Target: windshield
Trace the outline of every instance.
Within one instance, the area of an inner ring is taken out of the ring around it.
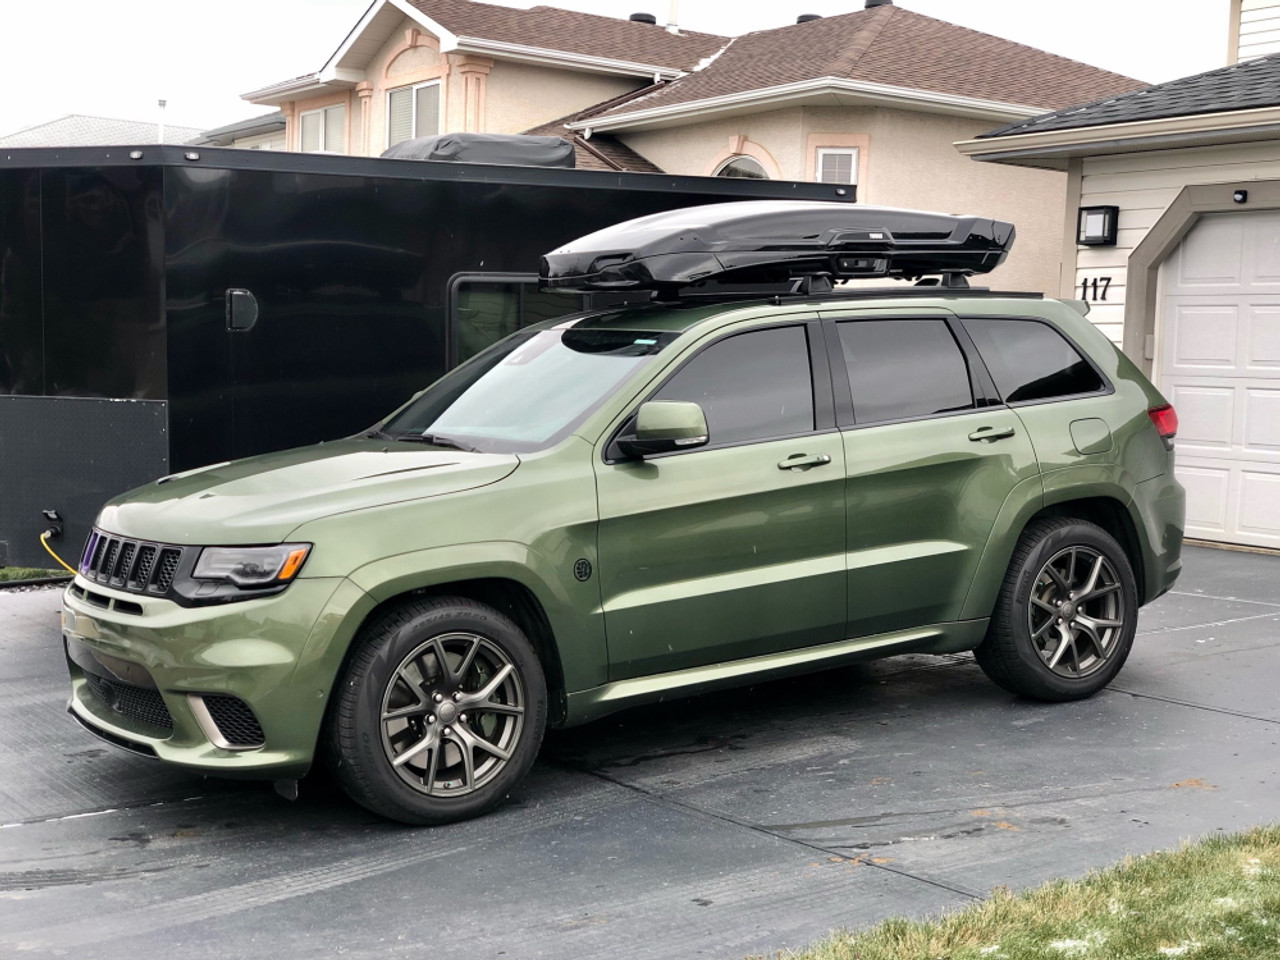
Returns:
[[[396,438],[419,439],[488,452],[524,452],[542,448],[562,439],[605,399],[625,378],[675,339],[676,334],[638,331],[560,328],[521,333],[502,341],[443,378],[383,425],[382,432]]]

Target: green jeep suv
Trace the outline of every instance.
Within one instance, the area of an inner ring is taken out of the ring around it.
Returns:
[[[172,475],[112,500],[102,511],[65,598],[64,627],[75,719],[116,745],[205,773],[275,779],[285,792],[322,757],[358,803],[404,823],[439,823],[475,815],[498,803],[531,766],[546,727],[579,724],[637,703],[896,654],[969,652],[1001,688],[1045,701],[1089,697],[1118,674],[1132,646],[1139,608],[1167,591],[1179,573],[1185,496],[1173,473],[1174,412],[1145,377],[1086,318],[1084,304],[970,290],[961,277],[998,264],[1013,239],[1008,224],[832,204],[726,204],[622,224],[549,255],[542,268],[548,288],[654,291],[654,301],[545,322],[509,337],[443,377],[365,435]],[[942,282],[865,290],[831,282],[869,276],[919,278],[933,271]]]

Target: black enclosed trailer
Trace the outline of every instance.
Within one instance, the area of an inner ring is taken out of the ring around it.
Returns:
[[[696,204],[763,198],[853,200],[852,189],[816,184],[276,153],[210,148],[144,146],[15,150],[0,153],[0,564],[48,565],[38,537],[50,525],[41,511],[54,510],[66,521],[60,552],[74,554],[105,498],[154,478],[200,465],[350,434],[377,420],[456,363],[522,325],[598,304],[600,295],[538,292],[540,255],[576,237],[635,216]]]

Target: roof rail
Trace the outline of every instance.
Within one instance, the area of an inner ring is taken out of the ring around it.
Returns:
[[[661,299],[678,298],[697,284],[780,284],[800,295],[819,293],[840,279],[886,277],[908,279],[938,275],[943,290],[964,289],[969,275],[989,272],[1006,259],[1016,234],[1012,224],[974,216],[958,216],[836,202],[748,201],[691,207],[627,221],[575,240],[543,257],[540,274],[543,287],[580,292],[654,290]]]

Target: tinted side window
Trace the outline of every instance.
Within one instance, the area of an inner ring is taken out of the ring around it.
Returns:
[[[724,444],[791,435],[814,430],[814,402],[807,337],[804,327],[794,326],[741,333],[714,344],[688,362],[653,398],[699,402],[707,416],[711,444]]]
[[[943,320],[875,320],[840,322],[838,327],[841,346],[851,385],[855,421],[860,424],[924,416],[972,408],[974,401],[967,364],[962,351]]]
[[[1100,377],[1065,338],[1048,324],[1026,320],[969,319],[964,321],[964,325],[982,356],[1004,400],[1009,403],[1047,399],[1097,391],[1103,387]]]

